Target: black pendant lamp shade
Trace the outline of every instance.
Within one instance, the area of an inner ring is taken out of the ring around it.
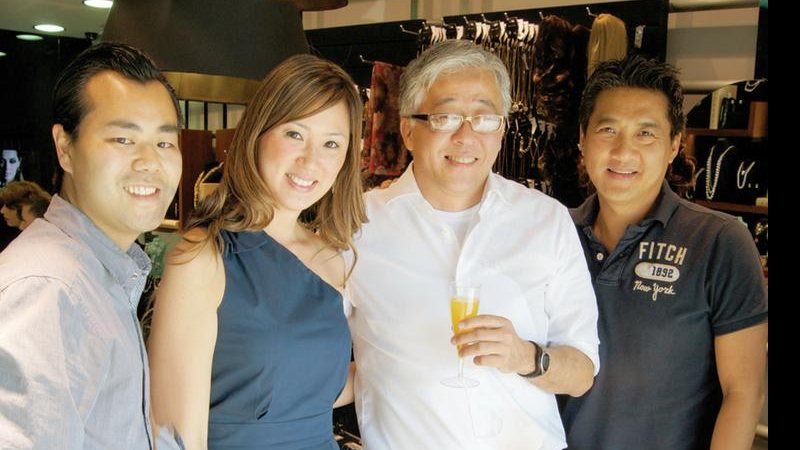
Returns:
[[[245,103],[261,79],[275,66],[289,56],[309,52],[308,44],[302,26],[301,11],[295,1],[289,0],[115,0],[103,32],[103,40],[124,42],[146,51],[165,72],[181,98]]]

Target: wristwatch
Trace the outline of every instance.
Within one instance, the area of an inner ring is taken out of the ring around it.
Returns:
[[[535,346],[535,354],[536,368],[532,372],[525,374],[517,374],[524,378],[535,378],[545,374],[549,370],[550,357],[549,353],[534,341],[528,341]]]

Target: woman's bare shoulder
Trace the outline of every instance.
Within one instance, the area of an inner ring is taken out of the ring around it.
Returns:
[[[220,302],[225,283],[225,277],[224,266],[221,255],[213,240],[208,238],[208,230],[201,228],[195,228],[184,233],[181,239],[167,255],[165,272],[158,290],[158,296],[177,298],[194,297],[193,303],[197,303],[199,298],[207,298],[210,305],[216,308]]]
[[[180,239],[167,255],[167,264],[172,265],[181,265],[190,263],[197,259],[201,260],[196,262],[207,262],[218,259],[219,251],[215,241],[216,237],[209,238],[209,232],[207,228],[201,227],[197,227],[184,232]]]

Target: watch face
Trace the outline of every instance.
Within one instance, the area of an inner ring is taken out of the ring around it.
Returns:
[[[540,371],[541,373],[545,373],[547,372],[549,368],[549,364],[550,360],[549,353],[545,352],[543,352],[543,353],[540,360]]]
[[[535,346],[535,352],[536,368],[532,372],[525,374],[518,374],[525,378],[535,378],[542,375],[547,372],[549,367],[549,363],[550,355],[543,348],[533,341],[528,341]]]

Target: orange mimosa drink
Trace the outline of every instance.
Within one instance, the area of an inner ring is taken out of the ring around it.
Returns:
[[[457,297],[452,297],[450,301],[451,318],[454,334],[460,334],[469,331],[468,329],[460,330],[458,324],[463,320],[476,316],[478,313],[480,300],[476,297],[475,298]]]
[[[479,293],[480,289],[479,285],[451,283],[450,288],[450,302],[451,322],[454,334],[461,334],[469,331],[469,329],[460,329],[459,323],[464,320],[478,315],[479,305]],[[459,355],[458,373],[455,377],[451,377],[441,380],[442,384],[449,387],[460,388],[471,388],[479,385],[479,381],[463,376],[464,364],[463,360]]]

